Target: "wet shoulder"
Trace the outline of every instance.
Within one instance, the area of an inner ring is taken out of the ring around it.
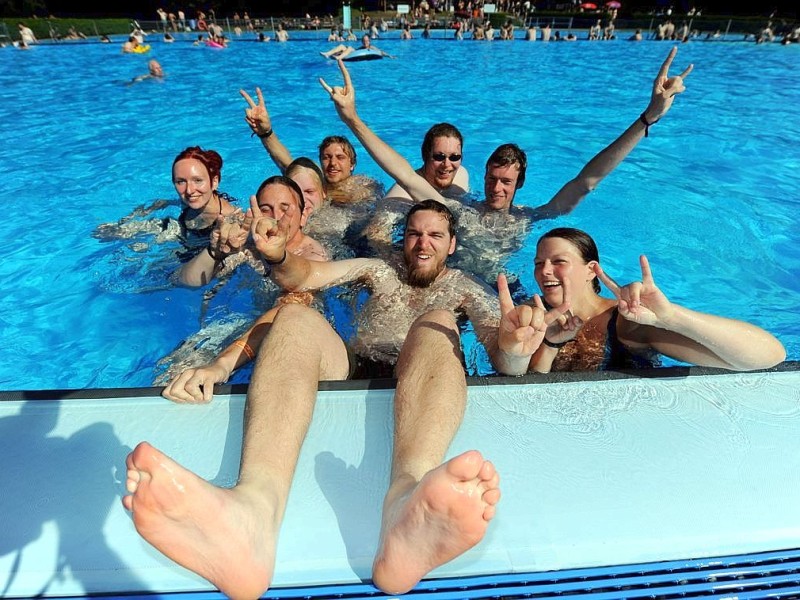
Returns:
[[[336,185],[335,189],[329,190],[329,196],[332,201],[342,203],[350,203],[373,202],[382,197],[385,191],[382,183],[370,177],[363,175],[352,175],[342,182]]]

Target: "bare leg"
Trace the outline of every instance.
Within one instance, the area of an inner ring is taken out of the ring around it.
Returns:
[[[482,540],[500,497],[499,477],[492,464],[475,451],[469,451],[441,464],[447,450],[462,420],[466,401],[466,385],[456,324],[448,312],[436,311],[419,318],[409,332],[398,362],[398,383],[395,399],[395,435],[390,485],[384,502],[380,544],[373,566],[373,582],[390,595],[405,593],[430,571],[463,553]]]
[[[127,488],[130,494],[123,499],[124,506],[132,512],[137,531],[150,543],[171,559],[205,578],[234,600],[257,598],[269,587],[272,578],[278,534],[298,456],[311,419],[320,379],[344,379],[348,372],[348,358],[343,342],[317,311],[298,305],[287,305],[281,309],[259,352],[247,396],[241,464],[238,483],[231,489],[218,488],[203,480],[145,442],[139,444],[127,459],[128,473]]]
[[[320,54],[326,58],[330,58],[331,56],[345,52],[350,48],[342,44],[340,44],[335,47],[326,51],[321,51]]]

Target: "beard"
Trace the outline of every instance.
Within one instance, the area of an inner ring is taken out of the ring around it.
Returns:
[[[434,264],[433,268],[428,269],[424,269],[412,267],[408,267],[408,272],[407,281],[410,286],[414,287],[425,288],[430,286],[438,277],[443,271],[445,267],[444,261]]]

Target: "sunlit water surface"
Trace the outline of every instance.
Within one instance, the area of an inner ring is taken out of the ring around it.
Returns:
[[[202,291],[169,287],[168,276],[175,266],[170,249],[127,241],[102,242],[91,235],[96,227],[160,198],[175,199],[170,170],[174,155],[191,144],[216,149],[225,158],[221,189],[244,202],[264,178],[278,172],[244,122],[240,89],[263,88],[277,133],[295,155],[314,155],[320,139],[329,134],[348,134],[316,79],[339,82],[337,66],[318,55],[330,45],[322,41],[259,44],[234,41],[226,50],[154,42],[149,55],[122,55],[119,43],[37,47],[30,51],[0,50],[0,173],[6,189],[0,304],[0,390],[148,386],[164,371],[159,362],[188,338],[200,343],[200,356],[186,349],[181,361],[212,355],[224,338],[247,324],[260,308],[247,277],[235,278],[204,305]],[[657,281],[670,298],[693,308],[751,321],[773,331],[788,348],[788,359],[800,359],[800,330],[797,312],[800,266],[797,226],[800,155],[798,47],[737,42],[714,43],[692,42],[680,46],[673,73],[694,62],[695,69],[672,110],[609,178],[571,215],[535,226],[526,249],[507,262],[529,291],[535,289],[530,261],[537,236],[552,226],[575,226],[589,231],[597,240],[605,269],[622,283],[639,278],[638,254],[648,254]],[[620,134],[647,105],[653,77],[670,47],[664,42],[492,43],[391,39],[381,43],[396,59],[350,64],[360,113],[376,132],[416,165],[423,133],[433,122],[450,121],[465,135],[464,160],[474,188],[481,189],[483,162],[498,143],[514,141],[529,153],[529,172],[516,202],[535,206],[547,200],[598,151]],[[146,71],[149,58],[158,58],[168,75],[164,82],[125,83]],[[359,146],[358,171],[391,183]]]

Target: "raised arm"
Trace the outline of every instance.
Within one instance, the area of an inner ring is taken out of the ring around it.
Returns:
[[[642,138],[647,136],[650,127],[664,116],[670,109],[674,100],[674,96],[685,91],[684,80],[692,71],[693,65],[689,65],[680,75],[669,77],[669,69],[678,49],[673,47],[660,69],[654,81],[650,101],[646,109],[618,138],[590,160],[575,178],[566,183],[549,202],[537,208],[535,212],[537,218],[551,218],[571,212],[599,183],[621,163],[639,142]]]
[[[775,337],[761,328],[746,322],[698,312],[670,302],[656,285],[647,258],[642,254],[640,261],[642,280],[621,287],[603,271],[599,264],[594,268],[598,277],[618,299],[619,313],[617,328],[619,338],[622,343],[635,349],[649,346],[660,353],[681,361],[702,366],[719,367],[739,371],[753,370],[773,367],[785,359],[785,348]]]
[[[449,205],[452,201],[446,199],[426,180],[416,172],[409,162],[381,139],[361,120],[357,113],[355,105],[355,90],[348,71],[343,62],[339,59],[338,63],[343,76],[344,87],[331,87],[321,77],[319,81],[322,86],[329,94],[335,105],[339,117],[350,129],[366,149],[370,155],[382,169],[408,192],[413,200],[435,199]]]
[[[283,173],[287,167],[293,160],[291,154],[279,139],[273,130],[270,117],[266,107],[261,89],[257,87],[256,90],[258,105],[246,91],[240,89],[240,94],[249,105],[245,112],[245,119],[250,127],[253,134],[257,136],[275,164]]]

